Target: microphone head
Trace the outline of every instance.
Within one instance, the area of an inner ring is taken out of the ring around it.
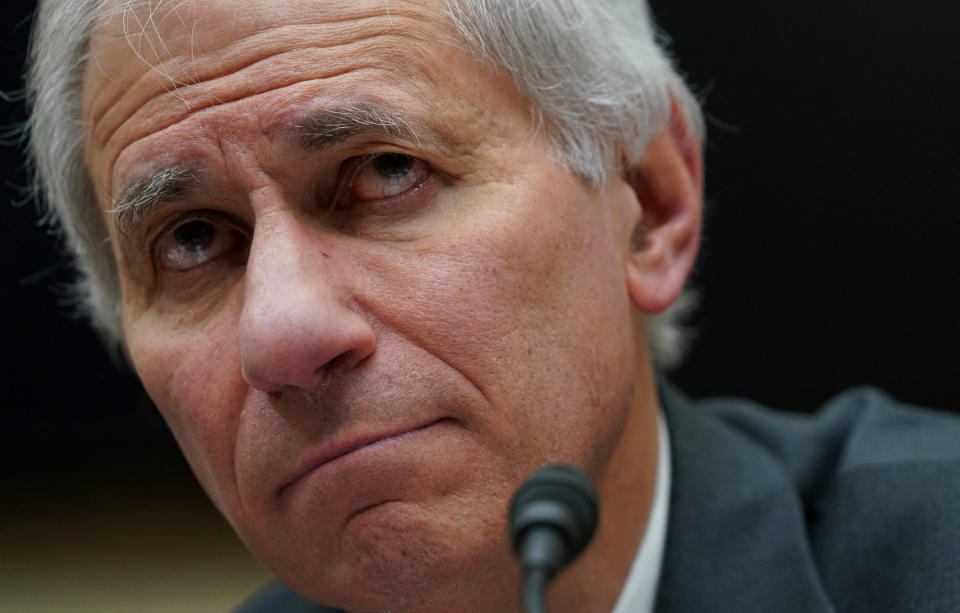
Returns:
[[[523,543],[534,528],[548,528],[560,535],[566,546],[558,568],[568,563],[581,553],[593,536],[597,522],[597,494],[590,480],[581,470],[569,465],[556,464],[544,467],[531,474],[520,486],[514,496],[509,510],[509,525],[514,551],[523,558]]]

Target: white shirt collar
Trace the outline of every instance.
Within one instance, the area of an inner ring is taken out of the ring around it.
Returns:
[[[652,505],[643,539],[612,613],[652,613],[661,569],[667,530],[671,481],[670,444],[666,421],[662,413],[658,417],[658,446],[656,480]]]

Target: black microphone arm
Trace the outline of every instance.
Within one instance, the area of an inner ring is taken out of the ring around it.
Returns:
[[[509,512],[509,527],[514,550],[522,563],[525,579],[523,598],[527,613],[546,613],[543,597],[545,588],[556,572],[577,557],[591,540],[597,524],[597,494],[588,477],[578,469],[568,465],[556,464],[539,469],[525,480],[514,495]]]

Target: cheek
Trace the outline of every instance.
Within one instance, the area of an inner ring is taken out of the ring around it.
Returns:
[[[236,493],[232,490],[235,442],[240,410],[248,389],[242,379],[230,314],[225,312],[206,320],[198,327],[172,327],[161,315],[147,314],[134,321],[125,322],[126,336],[133,364],[147,391],[165,419],[191,467],[207,492],[221,510],[226,509]]]
[[[621,260],[598,202],[568,196],[546,188],[519,193],[506,187],[475,196],[488,204],[463,207],[476,213],[463,215],[452,228],[406,257],[386,256],[375,264],[381,269],[369,276],[378,284],[369,293],[381,297],[375,315],[464,375],[492,403],[495,416],[487,421],[490,428],[520,429],[526,437],[540,437],[546,447],[565,436],[560,430],[590,431],[620,420],[591,411],[596,406],[622,410],[632,369],[631,316]]]

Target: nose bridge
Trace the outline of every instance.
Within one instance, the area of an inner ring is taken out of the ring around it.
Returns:
[[[275,392],[289,386],[310,389],[318,385],[323,370],[335,362],[342,367],[351,367],[372,353],[377,343],[373,329],[357,306],[355,296],[360,287],[359,274],[334,244],[332,236],[299,222],[292,213],[278,213],[258,223],[251,245],[244,281],[244,302],[238,330],[243,375],[249,384],[264,391]]]

